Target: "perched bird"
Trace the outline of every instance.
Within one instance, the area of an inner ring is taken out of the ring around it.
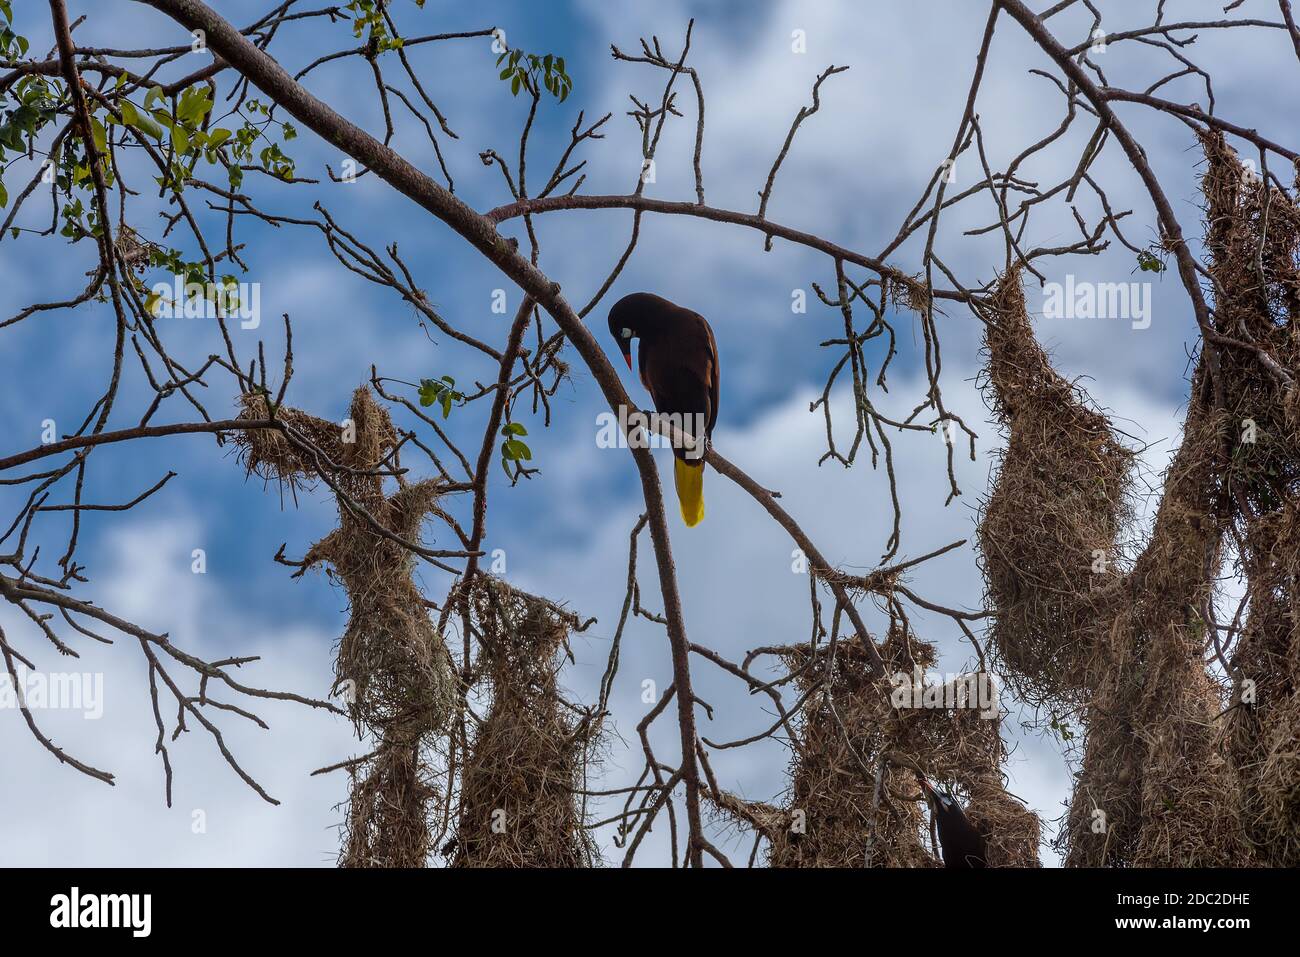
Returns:
[[[674,417],[670,420],[692,439],[695,448],[674,447],[675,484],[682,516],[687,526],[696,526],[704,515],[702,488],[705,446],[716,422],[719,400],[719,359],[713,330],[701,315],[653,294],[636,292],[621,299],[609,310],[608,326],[631,370],[631,341],[639,338],[639,376],[652,397],[657,413]]]
[[[969,820],[960,805],[952,794],[937,791],[922,777],[918,776],[919,782],[930,803],[946,868],[987,868],[987,847],[983,837]]]

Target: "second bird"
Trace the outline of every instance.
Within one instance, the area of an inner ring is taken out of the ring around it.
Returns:
[[[985,838],[971,822],[951,792],[940,792],[918,775],[919,782],[930,804],[946,868],[953,869],[977,869],[987,867],[988,854]]]
[[[651,293],[635,293],[622,298],[609,310],[608,325],[630,370],[632,339],[640,339],[638,365],[641,380],[649,392],[658,413],[674,416],[673,422],[699,444],[694,450],[674,445],[674,479],[683,519],[689,527],[701,522],[704,512],[702,492],[704,446],[716,422],[719,398],[719,362],[715,338],[709,323],[699,314]]]

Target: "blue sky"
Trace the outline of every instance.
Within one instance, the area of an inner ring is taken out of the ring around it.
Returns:
[[[627,95],[658,102],[665,73],[611,60],[609,44],[636,53],[640,36],[655,32],[675,56],[689,17],[697,17],[691,60],[704,82],[708,116],[703,163],[708,204],[753,212],[769,166],[817,74],[831,63],[852,68],[823,85],[821,111],[804,124],[777,182],[770,217],[873,255],[888,242],[952,142],[985,16],[984,5],[964,2],[854,4],[850,2],[458,3],[430,0],[423,11],[397,0],[407,35],[502,26],[512,47],[565,55],[575,91],[565,104],[544,103],[529,146],[533,189],[552,169],[580,109],[589,121],[612,110],[606,139],[582,145],[586,193],[628,193],[640,169],[639,139]],[[347,723],[294,708],[268,708],[271,732],[231,727],[236,753],[285,805],[274,809],[252,797],[197,733],[175,744],[177,807],[165,809],[143,670],[136,649],[87,649],[81,667],[106,673],[106,716],[96,724],[54,713],[40,718],[61,746],[120,777],[113,790],[58,766],[12,714],[0,713],[3,758],[25,783],[0,792],[0,863],[329,863],[344,782],[305,774],[355,752]],[[296,556],[336,525],[335,506],[322,490],[290,500],[244,476],[232,453],[208,437],[180,437],[95,452],[87,500],[127,501],[173,468],[179,477],[130,515],[88,515],[80,549],[93,584],[84,594],[206,656],[261,653],[245,680],[322,696],[330,680],[331,645],[347,620],[345,597],[320,574],[293,581],[270,559],[282,542]],[[877,563],[889,528],[887,484],[863,457],[852,470],[816,465],[825,444],[821,414],[808,411],[837,355],[817,344],[843,330],[839,313],[818,304],[809,284],[833,285],[830,261],[779,241],[765,254],[758,233],[693,219],[646,216],[636,256],[589,320],[606,346],[605,311],[621,294],[648,289],[702,312],[715,327],[724,370],[717,448],[761,482],[783,492],[787,506],[832,561],[865,570]],[[640,511],[637,478],[626,452],[595,448],[596,415],[605,405],[583,368],[556,394],[552,427],[522,415],[541,476],[510,490],[495,470],[486,547],[506,550],[508,578],[600,620],[573,644],[579,661],[564,677],[576,698],[592,700],[622,600],[627,535]],[[409,304],[341,269],[314,231],[242,222],[249,281],[261,283],[262,327],[234,333],[246,362],[263,338],[270,356],[280,355],[283,311],[294,321],[295,374],[287,402],[337,420],[373,365],[396,380],[450,374],[462,383],[487,380],[496,369],[419,324]],[[671,527],[690,636],[738,660],[749,647],[802,639],[807,631],[807,580],[790,572],[790,542],[741,492],[709,475],[705,524]],[[250,177],[245,188],[266,213],[308,217],[315,201],[376,250],[393,242],[443,316],[469,333],[502,342],[510,319],[491,311],[493,291],[505,287],[512,314],[518,292],[447,229],[369,176],[343,186],[323,173],[343,159],[305,130],[287,149],[317,185],[288,188]],[[1087,376],[1095,397],[1152,447],[1146,464],[1158,472],[1175,440],[1193,321],[1175,277],[1155,280],[1152,328],[1138,331],[1119,321],[1039,319],[1038,332],[1068,376]],[[12,452],[38,442],[44,419],[71,433],[105,383],[113,329],[109,308],[90,303],[0,331],[0,448]],[[906,510],[902,555],[916,555],[968,535],[998,440],[972,382],[979,368],[977,321],[955,306],[941,318],[947,399],[980,434],[978,461],[960,463],[964,496],[947,508],[941,439],[911,435],[894,440]],[[526,104],[498,81],[488,39],[421,46],[411,57],[460,140],[441,140],[460,197],[482,211],[510,200],[498,171],[479,162],[485,148],[515,158]],[[1047,65],[1010,22],[1002,23],[979,110],[995,166],[1057,125],[1059,94],[1025,70]],[[1282,38],[1245,49],[1239,39],[1208,36],[1195,49],[1218,77],[1218,107],[1246,126],[1295,129],[1297,102],[1269,85],[1270,72],[1292,55]],[[544,268],[577,306],[585,303],[624,249],[632,215],[616,211],[540,216]],[[0,320],[33,302],[79,292],[94,259],[89,245],[28,236],[0,241]],[[667,681],[670,657],[661,630],[632,625],[613,703],[618,730],[605,764],[611,787],[639,772],[635,734],[642,680]],[[144,5],[72,3],[81,45],[178,44],[185,34]],[[1193,139],[1181,124],[1143,119],[1139,132],[1191,236],[1197,232]],[[1068,795],[1067,772],[1054,744],[1015,729],[1011,788],[1050,818]],[[695,97],[680,84],[679,108],[664,134],[651,196],[690,200]],[[383,122],[365,65],[355,57],[313,72],[308,87],[373,133]],[[966,283],[990,279],[1002,261],[1000,241],[960,235],[989,221],[987,204],[945,219],[940,250]],[[752,733],[770,721],[746,693],[695,661],[699,691],[717,713],[700,731],[715,741]],[[740,794],[772,800],[782,787],[783,750],[720,751],[714,768]],[[916,590],[949,606],[979,607],[981,584],[968,548],[916,573]],[[1154,238],[1151,206],[1113,148],[1096,166],[1135,243]],[[291,70],[353,41],[345,23],[286,26],[271,50]],[[901,349],[882,408],[905,415],[922,394],[914,319],[894,315]],[[1131,254],[1056,261],[1049,277],[1130,281]],[[193,364],[220,347],[214,329],[200,320],[173,320],[166,341]],[[944,651],[943,670],[960,670],[970,655],[949,623],[917,614],[918,631]],[[423,130],[396,106],[396,148],[429,173],[437,169]],[[1091,131],[1085,125],[1030,172],[1048,183],[1067,172]],[[1064,206],[1034,221],[1027,242],[1052,246],[1076,231]],[[158,240],[156,191],[139,171],[132,225]],[[112,424],[132,425],[149,399],[133,366]],[[1149,74],[1140,52],[1116,48],[1104,63],[1114,82]],[[40,7],[24,4],[17,23],[41,52],[53,45]],[[475,448],[485,405],[451,417],[452,434]],[[204,400],[214,417],[235,411],[228,384],[216,377]],[[1111,31],[1147,15],[1115,1],[1100,5]],[[264,3],[219,1],[216,8],[237,24],[254,20]],[[3,608],[5,632],[36,653],[34,630]],[[40,535],[48,551],[59,549],[67,526],[49,520]],[[1051,26],[1077,43],[1088,22],[1062,17]],[[642,557],[642,593],[657,607],[653,567]],[[35,196],[20,222],[37,226],[50,210]],[[23,493],[0,487],[0,514],[13,515]],[[448,579],[426,566],[421,581],[438,598]],[[661,720],[658,741],[673,755],[675,727]],[[190,574],[194,548],[207,551],[207,575]],[[808,291],[808,314],[791,314],[793,290]],[[836,400],[842,437],[852,416],[842,391]],[[894,260],[914,272],[917,249],[909,243]],[[978,175],[970,155],[958,162],[958,183]],[[805,31],[808,53],[791,52],[793,30]],[[1167,95],[1196,99],[1193,87],[1173,85]],[[208,830],[192,833],[194,811],[203,810]],[[164,420],[191,417],[174,402]],[[176,75],[207,61],[185,57]]]

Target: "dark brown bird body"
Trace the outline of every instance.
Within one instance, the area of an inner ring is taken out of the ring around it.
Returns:
[[[921,778],[920,783],[929,800],[945,867],[951,869],[971,869],[987,867],[987,846],[984,838],[966,816],[960,805],[950,793],[940,793]]]
[[[638,372],[659,413],[680,416],[679,426],[698,441],[708,439],[716,422],[719,402],[719,363],[715,337],[709,323],[699,314],[651,293],[634,293],[619,300],[609,311],[609,328],[630,368],[632,338],[639,339]],[[697,495],[702,473],[702,447],[696,454],[675,445],[672,451],[680,463],[675,470],[684,519],[692,526],[702,517],[702,502],[687,501]],[[699,434],[699,424],[703,424],[703,435]]]

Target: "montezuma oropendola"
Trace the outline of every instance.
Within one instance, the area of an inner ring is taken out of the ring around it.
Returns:
[[[660,414],[681,417],[671,420],[694,441],[695,449],[674,446],[674,478],[682,516],[688,528],[699,523],[704,513],[702,490],[704,450],[717,418],[719,399],[719,361],[715,338],[709,323],[700,315],[651,293],[636,293],[621,298],[609,311],[608,326],[631,370],[631,341],[639,338],[639,375]]]
[[[945,867],[950,869],[987,868],[987,847],[983,837],[969,820],[958,802],[951,793],[939,792],[918,774],[918,780],[929,801],[936,827]]]

